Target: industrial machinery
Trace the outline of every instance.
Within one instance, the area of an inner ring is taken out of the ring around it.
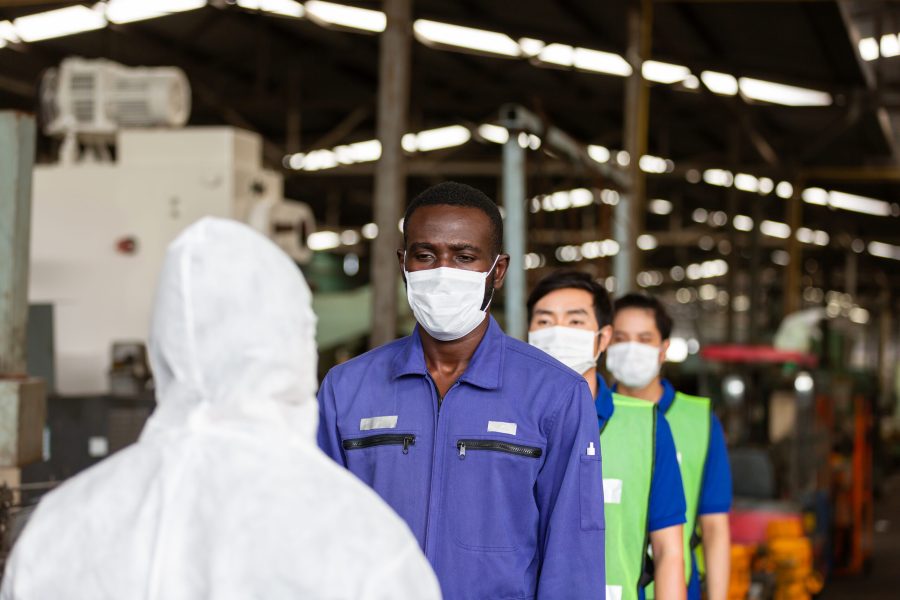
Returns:
[[[730,451],[734,482],[735,503],[731,515],[732,543],[732,571],[730,599],[808,600],[820,591],[828,574],[860,573],[869,556],[871,535],[871,421],[864,396],[853,392],[845,376],[820,368],[818,355],[761,346],[710,346],[703,350],[709,387],[724,400],[724,419],[732,446]]]
[[[267,235],[300,264],[309,261],[312,254],[305,242],[316,226],[309,206],[284,199],[282,174],[262,167],[262,141],[258,134],[229,127],[175,127],[185,122],[190,103],[187,81],[178,69],[131,69],[105,61],[67,60],[45,79],[41,98],[48,116],[46,132],[66,138],[61,161],[34,167],[29,302],[53,305],[56,393],[67,396],[109,394],[110,350],[118,343],[146,343],[156,282],[167,244],[187,225],[206,215],[242,220]],[[84,151],[73,152],[65,144],[75,144]],[[108,143],[114,151],[95,150]]]
[[[46,135],[64,138],[60,159],[65,163],[72,163],[77,159],[79,142],[101,155],[107,155],[107,145],[114,143],[116,134],[124,127],[181,127],[186,124],[190,113],[190,87],[187,77],[181,69],[173,67],[132,68],[108,60],[72,57],[64,59],[59,67],[46,70],[40,89],[42,119]]]

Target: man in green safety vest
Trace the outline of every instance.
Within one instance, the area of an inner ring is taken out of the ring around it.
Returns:
[[[673,321],[657,298],[641,294],[629,294],[616,301],[613,323],[613,337],[607,353],[606,365],[617,382],[616,393],[655,404],[668,421],[675,441],[687,505],[687,524],[685,528],[685,574],[688,581],[688,600],[701,600],[700,579],[694,549],[702,542],[708,600],[723,600],[727,599],[730,562],[730,536],[728,515],[732,499],[731,476],[724,436],[720,422],[711,411],[710,400],[677,392],[659,373],[667,353]]]
[[[612,337],[612,306],[606,289],[588,274],[576,271],[557,271],[544,278],[533,290],[528,301],[530,323],[529,342],[585,377],[595,399],[603,460],[606,543],[606,600],[637,600],[644,597],[644,587],[655,578],[656,599],[679,600],[685,598],[684,560],[682,534],[686,508],[673,439],[669,426],[653,404],[623,397],[614,397],[597,370],[597,361]],[[652,559],[647,552],[648,544],[652,549]]]

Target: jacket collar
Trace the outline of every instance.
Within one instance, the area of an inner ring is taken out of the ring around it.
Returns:
[[[497,389],[501,387],[503,367],[505,353],[506,335],[493,317],[489,316],[489,326],[459,381],[485,389]],[[416,325],[413,333],[402,341],[402,347],[391,364],[391,377],[396,378],[408,375],[428,376],[421,339],[420,326]]]

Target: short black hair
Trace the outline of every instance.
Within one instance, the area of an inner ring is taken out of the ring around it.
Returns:
[[[605,287],[587,273],[575,270],[557,270],[543,278],[532,290],[527,301],[527,305],[529,320],[532,318],[535,305],[544,297],[554,291],[572,288],[586,291],[592,295],[595,314],[599,329],[612,324],[613,309],[612,301]]]
[[[408,206],[404,215],[403,228],[404,246],[407,242],[407,230],[410,219],[416,210],[424,206],[445,205],[478,209],[487,215],[491,222],[491,248],[492,254],[497,255],[501,253],[503,240],[503,221],[497,205],[485,194],[481,191],[468,185],[451,181],[446,181],[430,187],[418,195]]]
[[[623,296],[615,301],[615,314],[623,310],[631,308],[643,309],[653,312],[657,328],[661,335],[662,340],[666,340],[670,338],[673,326],[673,320],[661,302],[656,298],[646,294],[634,293],[630,293]]]

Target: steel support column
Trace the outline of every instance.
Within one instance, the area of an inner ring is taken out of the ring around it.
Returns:
[[[628,184],[615,210],[614,239],[619,243],[619,251],[614,260],[614,272],[618,293],[626,292],[634,288],[639,264],[639,256],[635,240],[644,226],[646,199],[646,179],[639,166],[640,158],[647,153],[649,111],[649,88],[642,74],[642,63],[650,58],[652,31],[652,0],[632,0],[628,8],[627,22],[628,32],[628,47],[625,56],[633,71],[626,81],[625,106],[624,147],[630,158],[628,169]]]
[[[379,88],[378,93],[377,134],[382,146],[382,153],[375,172],[374,221],[378,227],[378,235],[374,241],[371,274],[373,289],[373,324],[370,343],[373,348],[395,339],[397,331],[397,279],[399,274],[395,250],[401,246],[397,225],[406,202],[406,181],[401,140],[405,132],[409,100],[411,56],[411,12],[412,0],[384,0],[383,9],[387,18],[387,25],[380,41]]]
[[[504,285],[505,296],[506,332],[517,339],[524,339],[527,325],[525,312],[526,292],[526,282],[524,264],[526,248],[526,150],[518,142],[518,132],[511,130],[509,137],[503,148],[503,173],[502,178],[503,204],[506,214],[504,227],[505,249],[510,256],[510,261]]]
[[[793,182],[793,194],[788,202],[787,211],[787,220],[791,234],[787,242],[787,247],[789,255],[789,262],[785,270],[784,297],[784,317],[799,310],[801,305],[801,281],[803,253],[801,244],[797,236],[797,231],[802,225],[802,201],[801,196],[804,182],[798,180]]]
[[[32,116],[14,112],[0,112],[0,377],[9,376],[20,377],[26,375],[26,324],[28,309],[28,299],[27,295],[30,241],[31,184],[35,145],[35,122]]]

